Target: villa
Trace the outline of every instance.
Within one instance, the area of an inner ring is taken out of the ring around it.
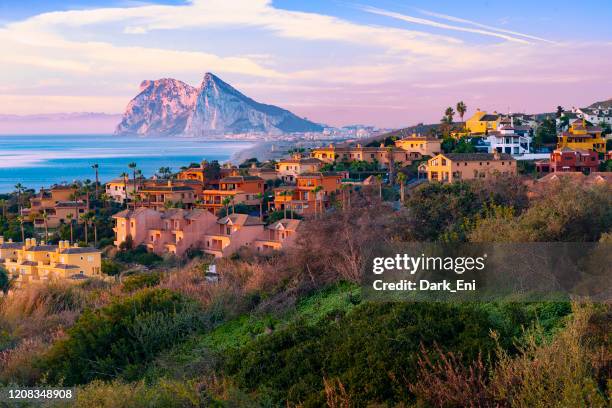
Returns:
[[[41,189],[35,196],[30,199],[30,208],[23,208],[22,214],[32,220],[36,228],[53,228],[57,228],[63,223],[67,222],[70,217],[76,222],[80,222],[79,217],[86,212],[87,206],[85,202],[78,199],[78,191],[75,187],[59,185],[61,186],[55,186],[50,189]]]
[[[260,200],[259,195],[264,193],[265,185],[265,181],[261,177],[255,176],[243,176],[234,171],[232,175],[225,177],[220,180],[218,189],[206,190],[202,191],[202,199],[198,206],[207,210],[214,214],[218,214],[220,210],[226,206],[224,203],[226,199],[230,199],[232,205],[241,203],[248,205],[258,205]]]
[[[441,154],[433,158],[428,160],[425,170],[429,181],[450,182],[465,180],[488,178],[495,174],[512,175],[517,175],[516,161],[511,155],[504,153],[499,153],[497,150],[492,153],[455,153]]]
[[[298,214],[307,216],[312,215],[329,205],[331,195],[339,190],[342,184],[341,181],[343,177],[341,173],[333,172],[316,172],[297,175],[296,186],[285,186],[274,189],[274,201],[269,203],[274,205],[274,209],[278,211],[284,211],[287,209]]]
[[[291,219],[282,219],[266,227],[263,234],[251,244],[256,248],[257,251],[278,250],[290,247],[294,245],[297,235],[297,231],[301,223],[301,220]]]
[[[302,155],[298,153],[287,159],[280,159],[276,165],[276,170],[278,177],[282,179],[286,183],[294,183],[296,179],[297,175],[307,172],[314,172],[319,171],[323,164],[323,161],[313,157],[302,157]]]
[[[530,152],[530,150],[532,139],[530,135],[531,128],[527,126],[515,126],[511,123],[500,125],[497,131],[490,131],[484,141],[483,147],[487,148],[487,153],[493,153],[493,151],[497,151],[501,153],[506,153],[515,156],[526,154]]]
[[[598,153],[592,150],[574,149],[566,147],[554,150],[550,155],[550,159],[536,162],[536,170],[539,172],[581,172],[587,174],[597,171],[599,164]]]
[[[197,200],[197,193],[192,186],[188,185],[183,181],[175,182],[172,180],[162,181],[147,181],[146,184],[138,189],[135,196],[135,205],[146,207],[156,210],[162,210],[169,207],[175,206],[179,206],[183,208],[192,208]]]
[[[497,112],[493,112],[493,114],[489,114],[485,111],[482,111],[478,108],[472,117],[466,120],[465,126],[469,133],[473,135],[480,135],[488,133],[488,132],[497,130],[498,122],[501,116]]]
[[[606,153],[606,141],[602,135],[602,130],[600,127],[592,126],[588,126],[585,119],[577,119],[571,123],[568,131],[559,134],[558,139],[557,148],[561,148],[568,147],[572,149],[593,150],[599,153]]]
[[[413,134],[412,136],[407,137],[395,141],[395,145],[397,148],[410,153],[418,153],[419,155],[417,159],[423,156],[428,156],[432,157],[442,152],[441,144],[442,140],[434,137],[430,137]]]
[[[203,237],[203,246],[200,248],[206,253],[211,254],[217,257],[222,257],[230,255],[244,245],[248,245],[256,241],[264,232],[264,223],[257,218],[244,214],[230,214],[230,215],[219,219],[206,233]]]
[[[378,163],[384,167],[389,167],[389,162],[398,163],[402,165],[410,165],[413,161],[421,158],[420,152],[413,152],[392,146],[387,147],[382,144],[377,147],[357,145],[349,147],[337,147],[332,144],[328,145],[330,146],[317,148],[311,150],[311,156],[326,163],[360,161],[364,161],[370,163]]]
[[[81,248],[76,245],[72,246],[68,241],[60,241],[58,245],[48,245],[43,242],[38,243],[35,238],[27,238],[24,243],[6,242],[0,235],[0,262],[10,274],[12,274],[15,280],[16,287],[20,288],[30,284],[43,283],[60,280],[74,282],[93,277],[101,277],[101,253],[98,249],[90,247]]]
[[[133,179],[123,178],[118,178],[110,181],[106,184],[105,189],[105,193],[109,196],[111,200],[117,203],[123,204],[132,197],[136,191],[138,186],[138,182]]]

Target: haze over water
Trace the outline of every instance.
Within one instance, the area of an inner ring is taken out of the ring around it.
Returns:
[[[95,174],[90,165],[98,163],[101,183],[118,177],[122,172],[132,173],[127,164],[134,161],[147,178],[151,176],[161,167],[169,167],[174,171],[193,162],[199,162],[204,159],[226,161],[236,152],[250,147],[253,143],[232,141],[203,141],[187,138],[146,138],[104,135],[66,135],[30,136],[24,135],[0,136],[0,193],[13,191],[15,184],[20,183],[29,188],[39,189],[57,183],[88,179],[95,180]]]

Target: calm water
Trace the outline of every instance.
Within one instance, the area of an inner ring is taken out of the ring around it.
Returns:
[[[98,162],[100,178],[102,182],[118,177],[123,171],[133,174],[127,166],[129,162],[136,162],[138,167],[147,176],[151,176],[161,167],[169,167],[174,171],[193,162],[199,162],[203,159],[225,161],[234,153],[252,145],[246,142],[220,141],[201,141],[185,138],[164,139],[160,138],[145,138],[103,135],[78,135],[22,136],[0,136],[0,192],[8,192],[14,190],[15,183],[20,183],[27,187],[36,189],[56,183],[87,179],[94,180],[96,175],[90,165]]]

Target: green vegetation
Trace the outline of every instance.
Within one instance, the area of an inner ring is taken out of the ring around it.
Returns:
[[[163,260],[161,257],[153,253],[147,251],[146,247],[142,246],[139,246],[134,249],[129,249],[118,252],[115,258],[115,260],[125,263],[135,263],[147,266],[153,266],[162,262]]]
[[[50,382],[67,385],[81,384],[97,379],[111,379],[122,373],[127,378],[137,377],[142,364],[154,357],[157,353],[204,325],[201,312],[196,303],[180,295],[167,290],[147,289],[97,310],[85,310],[73,327],[68,330],[68,337],[56,342],[40,363]]]

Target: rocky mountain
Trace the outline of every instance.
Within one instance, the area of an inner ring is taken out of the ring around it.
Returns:
[[[200,87],[196,88],[174,79],[163,79],[155,81],[144,81],[141,85],[141,92],[129,103],[122,120],[116,129],[116,134],[130,134],[158,136],[186,135],[191,136],[207,136],[219,134],[233,134],[255,131],[276,134],[288,132],[321,131],[322,126],[297,116],[289,111],[276,106],[259,103],[243,94],[213,74],[206,73]]]
[[[140,93],[128,103],[126,110],[121,121],[117,127],[115,133],[120,134],[130,134],[156,136],[179,134],[183,132],[190,118],[198,96],[198,89],[178,80],[167,78],[153,81],[145,80],[140,84]]]

